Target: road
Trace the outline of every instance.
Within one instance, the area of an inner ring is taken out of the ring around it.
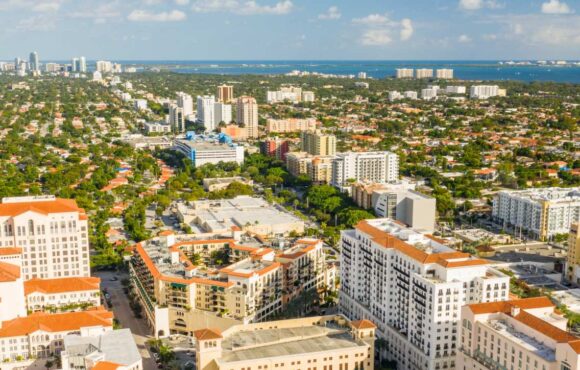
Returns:
[[[101,278],[101,290],[106,288],[111,297],[112,309],[115,317],[120,323],[123,328],[129,328],[133,334],[134,338],[143,360],[143,370],[153,370],[158,368],[146,344],[147,340],[151,338],[150,331],[144,319],[139,319],[135,318],[129,304],[128,298],[124,294],[121,280],[128,276],[122,273],[116,273],[105,271],[95,272],[94,275]],[[114,275],[118,276],[118,281],[110,281]]]

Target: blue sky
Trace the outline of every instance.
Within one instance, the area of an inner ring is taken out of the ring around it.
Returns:
[[[26,57],[31,50],[38,50],[41,60],[68,59],[82,54],[89,59],[107,58],[117,60],[140,59],[178,60],[335,59],[580,59],[580,0],[0,0],[0,59],[11,59],[17,56]]]

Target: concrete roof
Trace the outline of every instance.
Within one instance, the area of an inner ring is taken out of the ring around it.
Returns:
[[[121,329],[108,331],[100,335],[83,337],[76,335],[67,335],[64,339],[65,350],[70,354],[82,356],[88,355],[87,350],[92,348],[96,348],[100,352],[104,353],[106,361],[112,362],[123,365],[131,365],[141,360],[141,357],[136,345],[130,329]]]

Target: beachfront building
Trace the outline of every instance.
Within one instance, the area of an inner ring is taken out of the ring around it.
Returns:
[[[196,344],[196,370],[238,370],[261,369],[300,370],[312,369],[327,370],[374,370],[374,355],[375,325],[368,320],[350,321],[339,315],[313,317],[276,321],[246,325],[236,325],[224,331],[206,328],[195,332]]]
[[[429,370],[455,368],[457,352],[461,307],[467,304],[483,302],[495,302],[507,300],[509,292],[509,277],[490,267],[489,262],[455,250],[444,245],[441,240],[408,227],[388,218],[360,221],[353,230],[346,230],[341,233],[340,288],[340,312],[352,320],[369,319],[377,325],[376,335],[385,342],[381,355],[398,363],[398,368]]]

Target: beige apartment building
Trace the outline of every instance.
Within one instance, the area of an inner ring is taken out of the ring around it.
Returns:
[[[198,238],[189,236],[178,239],[172,233],[142,242],[137,245],[130,264],[131,279],[136,292],[143,304],[148,321],[155,331],[155,335],[161,337],[176,333],[191,335],[193,331],[208,326],[224,329],[239,323],[261,322],[278,313],[301,291],[322,288],[326,281],[325,256],[322,252],[322,242],[314,239],[299,240],[285,252],[264,247],[254,239],[246,239],[245,243],[237,231],[232,239],[214,235]]]
[[[234,326],[222,332],[216,329],[203,329],[195,332],[196,342],[196,369],[201,370],[326,370],[374,370],[374,357],[375,325],[368,320],[350,321],[341,315],[304,318]]]
[[[319,131],[314,132],[301,132],[301,150],[315,156],[332,156],[336,154],[336,136],[329,134],[323,134]]]
[[[247,96],[242,96],[237,99],[237,108],[236,123],[239,125],[244,124],[247,131],[247,136],[250,138],[256,138],[259,136],[258,125],[258,105],[254,97]]]
[[[567,319],[562,316],[548,297],[539,297],[499,302],[482,303],[463,306],[461,313],[461,327],[459,347],[457,358],[457,369],[483,370],[492,369],[537,370],[580,370],[580,339],[567,331]]]
[[[290,119],[267,119],[266,130],[269,133],[289,133],[293,132],[314,131],[316,130],[317,123],[316,119],[312,118],[302,119],[288,118]]]
[[[234,100],[233,86],[229,85],[222,85],[218,86],[217,91],[218,102],[225,103],[229,103]]]
[[[36,278],[47,279],[67,277],[86,277],[90,275],[89,262],[88,218],[84,210],[78,207],[74,200],[56,198],[52,196],[28,196],[24,197],[3,198],[0,204],[0,249],[14,247],[21,248],[22,254],[21,274],[25,280]]]
[[[332,177],[333,163],[334,156],[314,156],[304,152],[293,152],[287,154],[286,157],[287,168],[290,173],[295,176],[308,175],[311,181],[316,184],[330,183]]]
[[[566,277],[569,282],[576,284],[580,284],[580,240],[579,223],[576,222],[571,224],[568,240],[568,245]]]

